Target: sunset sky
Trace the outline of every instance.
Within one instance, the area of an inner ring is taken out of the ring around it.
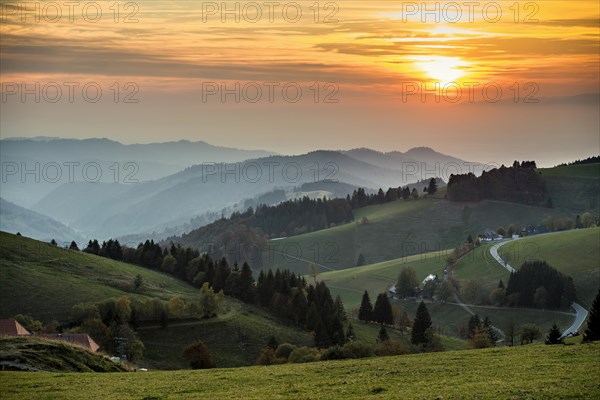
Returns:
[[[119,2],[119,15],[115,15],[113,1],[80,2],[70,22],[68,9],[63,6],[61,19],[52,23],[57,11],[42,1],[40,21],[35,20],[34,2],[24,2],[30,6],[24,15],[14,2],[2,1],[1,40],[2,106],[0,127],[3,137],[19,136],[106,137],[126,143],[187,139],[243,148],[261,148],[283,153],[299,153],[320,148],[345,149],[364,146],[386,151],[425,146],[469,160],[485,162],[510,162],[514,159],[535,159],[546,166],[599,153],[600,31],[599,1],[481,1],[469,7],[468,2],[429,2],[426,9],[434,11],[437,3],[439,13],[424,13],[420,2],[370,1],[281,2],[270,10],[266,2],[239,2],[238,23],[234,14],[221,15],[222,2],[151,1]],[[54,104],[52,84],[37,104],[33,94],[22,99],[14,83],[33,85],[37,82],[42,87],[52,81],[63,87],[62,97]],[[232,90],[237,82],[249,89],[237,104],[232,94],[221,100],[220,93],[208,95],[206,91],[224,84]],[[102,98],[96,103],[86,102],[80,87],[95,81],[102,89]],[[286,101],[280,88],[295,82],[303,91],[299,102]],[[422,85],[433,91],[437,82],[448,89],[439,96],[432,92],[421,98]],[[73,102],[69,102],[66,82],[78,82]],[[277,82],[272,103],[263,82]],[[103,11],[96,23],[96,8],[88,7],[85,19],[82,8],[90,2]],[[252,103],[256,86],[262,87],[262,98]],[[129,93],[138,103],[124,103]],[[227,2],[227,10],[235,10],[236,2]],[[457,97],[456,87],[461,87],[462,98]],[[299,3],[303,14],[295,17]],[[115,103],[116,86],[120,96]],[[257,4],[263,15],[256,15]]]

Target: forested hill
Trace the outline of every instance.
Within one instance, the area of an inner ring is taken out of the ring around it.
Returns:
[[[448,198],[452,201],[470,201],[493,200],[515,202],[532,205],[551,205],[548,200],[545,179],[536,169],[536,163],[532,161],[524,161],[520,163],[515,161],[512,167],[502,166],[483,173],[479,178],[472,173],[460,175],[452,175],[449,180],[447,192]]]
[[[289,200],[274,206],[258,205],[256,209],[250,208],[243,213],[234,213],[228,218],[223,218],[210,224],[178,237],[168,238],[164,243],[175,242],[184,246],[189,246],[221,256],[226,256],[236,261],[242,261],[249,255],[240,253],[244,250],[262,246],[268,238],[285,237],[318,230],[352,221],[353,217],[352,208],[347,199],[318,199],[314,200],[307,197],[300,199]]]
[[[169,237],[161,244],[166,245],[172,242],[204,251],[218,258],[225,257],[232,262],[250,261],[254,267],[261,267],[260,257],[255,257],[264,249],[267,240],[304,234],[348,223],[354,220],[353,209],[390,202],[400,199],[419,198],[419,193],[414,186],[411,191],[410,186],[403,187],[391,187],[386,190],[380,189],[375,193],[369,193],[360,187],[344,199],[311,199],[307,197],[287,201],[274,206],[259,205],[256,209],[250,208],[242,213],[234,213],[228,218],[224,218],[180,236]],[[430,194],[436,193],[439,179],[432,178],[425,189]]]

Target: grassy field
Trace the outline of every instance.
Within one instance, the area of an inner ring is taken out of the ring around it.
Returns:
[[[62,323],[68,320],[73,305],[84,302],[93,302],[125,295],[142,300],[148,298],[157,298],[166,300],[175,295],[186,297],[195,296],[197,291],[192,286],[169,276],[144,268],[76,251],[70,251],[27,238],[0,232],[0,317],[8,317],[19,313],[31,315],[35,318],[47,322],[55,319]],[[144,284],[138,291],[134,291],[133,281],[138,274],[143,277]]]
[[[446,259],[446,252],[433,252],[420,255],[415,255],[369,265],[321,273],[317,279],[324,281],[330,289],[333,295],[340,295],[347,309],[359,307],[364,290],[368,291],[373,302],[379,293],[386,291],[390,286],[396,283],[400,270],[406,266],[410,266],[416,271],[417,277],[421,282],[428,274],[436,273],[442,278]]]
[[[228,300],[229,312],[212,319],[199,321],[173,322],[165,329],[158,326],[142,327],[138,329],[138,335],[147,347],[143,360],[139,364],[143,367],[154,369],[183,369],[188,367],[187,363],[182,357],[182,351],[186,346],[199,339],[206,343],[218,367],[229,367],[253,365],[258,357],[262,348],[266,346],[269,339],[272,335],[281,343],[287,342],[300,346],[312,346],[313,340],[309,333],[300,331],[295,327],[275,318],[261,309],[232,300]]]
[[[600,164],[584,164],[542,169],[540,170],[545,178],[549,195],[552,199],[554,207],[570,210],[580,213],[591,210],[597,213],[600,211]]]
[[[574,217],[571,213],[559,210],[503,202],[485,201],[478,203],[458,203],[437,199],[421,199],[416,201],[399,200],[394,202],[362,208],[355,211],[355,222],[285,239],[270,241],[268,247],[262,256],[263,268],[287,268],[301,274],[307,274],[309,262],[315,262],[322,265],[321,272],[355,267],[359,254],[364,255],[367,265],[423,253],[451,249],[465,240],[469,234],[474,236],[486,229],[496,229],[501,226],[507,227],[512,223],[521,225],[538,224],[547,216],[567,215]],[[368,222],[362,224],[364,216]]]
[[[499,250],[499,254],[504,257],[513,267],[518,268],[524,262],[538,259],[547,261],[550,265],[560,271],[573,277],[579,299],[582,305],[588,309],[600,287],[600,227],[573,230],[546,235],[534,236],[508,243]]]
[[[521,399],[591,399],[600,397],[600,385],[594,372],[600,369],[600,343],[588,345],[556,346],[538,345],[364,359],[322,362],[303,364],[192,371],[107,374],[33,373],[0,372],[0,384],[3,399],[84,399],[93,400],[223,398],[248,399],[303,399],[316,398],[339,399],[387,399],[391,398],[414,399],[496,399],[500,398]]]
[[[2,247],[0,262],[0,317],[11,317],[19,313],[30,314],[35,318],[48,322],[56,319],[62,322],[68,322],[72,306],[81,302],[100,301],[125,295],[134,298],[158,298],[166,300],[174,295],[195,299],[198,294],[198,290],[183,282],[158,272],[92,255],[66,250],[26,238],[0,232]],[[288,342],[301,346],[312,344],[312,337],[286,322],[273,317],[262,309],[242,303],[234,299],[226,298],[222,314],[213,319],[184,321],[172,320],[166,328],[143,325],[138,329],[138,333],[146,348],[140,365],[154,369],[179,369],[187,366],[181,355],[183,349],[194,341],[200,339],[206,343],[219,367],[253,365],[272,334],[280,343]],[[377,325],[356,326],[358,340],[374,343],[379,330]],[[138,274],[142,275],[145,282],[141,290],[133,291],[133,279]],[[389,332],[393,339],[402,340],[401,336],[395,332]]]
[[[518,267],[524,260],[542,258],[563,272],[573,276],[582,305],[589,306],[598,289],[600,280],[599,251],[600,228],[568,231],[545,236],[535,236],[506,244],[499,253],[510,254],[511,262]],[[442,276],[447,252],[432,252],[344,270],[325,272],[319,275],[318,279],[326,282],[334,295],[340,295],[348,310],[359,306],[364,290],[368,290],[372,299],[395,283],[401,268],[408,265],[415,270],[420,281],[432,272]],[[489,251],[491,244],[484,244],[460,260],[455,266],[454,273],[459,280],[474,279],[480,281],[483,287],[489,291],[497,286],[500,279],[507,283],[510,274],[491,257]],[[471,310],[483,317],[488,316],[501,330],[512,319],[519,325],[526,323],[535,323],[545,333],[551,326],[555,322],[565,330],[573,322],[573,316],[560,312],[509,308],[499,309],[495,308],[470,306]],[[460,325],[470,317],[469,313],[457,305],[432,303],[428,307],[434,323],[441,333],[450,336],[456,336]],[[401,304],[406,308],[410,315],[414,316],[418,303],[403,300]]]

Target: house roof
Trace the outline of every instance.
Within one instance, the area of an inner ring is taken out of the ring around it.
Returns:
[[[60,340],[68,342],[77,345],[81,346],[93,352],[95,352],[99,349],[99,345],[87,334],[83,333],[70,333],[66,334],[43,334],[40,336],[50,339]]]
[[[30,335],[31,333],[26,329],[17,321],[14,319],[0,319],[0,336],[13,336]]]

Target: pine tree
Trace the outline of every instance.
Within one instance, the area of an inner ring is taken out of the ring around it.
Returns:
[[[255,291],[254,280],[252,275],[252,271],[250,267],[247,262],[244,262],[240,275],[239,286],[239,298],[243,301],[247,303],[253,303],[255,298]]]
[[[380,342],[385,342],[389,340],[389,336],[386,329],[384,325],[382,325],[379,331],[377,340]]]
[[[78,251],[79,249],[77,243],[74,241],[72,241],[69,247],[70,250],[76,250]]]
[[[583,335],[583,341],[586,342],[600,340],[600,289],[594,300],[590,309],[588,318],[587,327]]]
[[[554,323],[547,336],[545,342],[545,344],[549,345],[558,344],[564,344],[564,341],[562,337],[561,338],[561,333],[560,329],[556,323]]]
[[[388,325],[393,325],[393,314],[391,305],[387,296],[385,293],[381,293],[377,297],[373,313],[373,320],[381,324]]]
[[[368,322],[372,320],[373,310],[372,304],[369,295],[367,291],[365,289],[365,291],[362,298],[361,305],[360,305],[358,318],[362,321]]]
[[[319,322],[320,322],[320,317],[318,313],[317,308],[314,302],[311,302],[310,307],[309,305],[308,311],[305,318],[306,324],[306,328],[309,330],[314,330]]]
[[[411,343],[416,345],[423,344],[427,344],[427,338],[426,331],[430,328],[432,324],[430,316],[426,306],[424,302],[421,302],[417,310],[413,325],[412,333],[411,338]]]
[[[437,191],[437,182],[435,178],[431,178],[427,189],[427,193],[430,195],[432,195],[436,193]]]

